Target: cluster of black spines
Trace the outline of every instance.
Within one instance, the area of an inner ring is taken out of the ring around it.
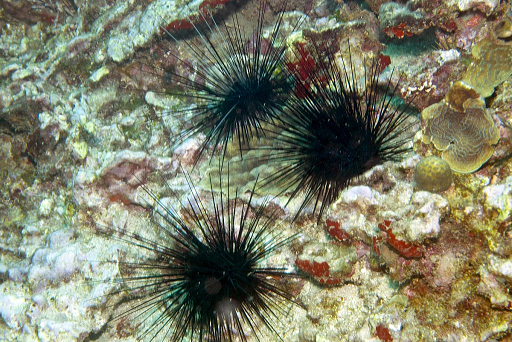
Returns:
[[[200,43],[179,39],[180,32],[165,31],[169,38],[175,41],[177,45],[184,48],[195,60],[195,64],[181,58],[171,51],[173,55],[195,75],[194,79],[171,70],[172,80],[182,90],[175,93],[194,102],[194,107],[185,111],[193,118],[191,124],[185,128],[176,140],[180,142],[199,133],[205,133],[205,138],[201,145],[195,161],[197,162],[207,147],[215,150],[222,148],[221,156],[223,160],[229,142],[235,139],[240,151],[249,147],[253,138],[261,138],[265,133],[263,128],[265,124],[273,123],[285,106],[292,92],[291,78],[283,62],[286,48],[281,32],[284,12],[280,12],[267,38],[263,38],[264,22],[264,14],[269,8],[266,2],[262,1],[259,8],[256,28],[250,34],[246,34],[235,13],[229,23],[233,28],[220,29],[211,13],[199,12],[199,23],[191,23]]]
[[[102,229],[105,234],[121,240],[138,249],[149,251],[154,255],[147,260],[131,263],[121,263],[130,273],[119,279],[123,289],[114,293],[125,294],[121,304],[110,320],[114,322],[127,319],[136,324],[139,340],[180,342],[187,338],[191,341],[246,341],[247,329],[251,330],[258,341],[264,326],[273,334],[277,334],[274,326],[285,313],[288,303],[293,302],[292,296],[284,286],[283,280],[297,275],[281,267],[263,266],[262,262],[278,249],[290,242],[295,236],[285,237],[274,228],[276,211],[269,208],[267,199],[253,209],[253,190],[244,201],[236,192],[234,198],[230,198],[229,180],[226,194],[215,194],[211,188],[212,197],[207,204],[186,175],[191,196],[184,203],[178,200],[179,196],[167,187],[179,204],[175,207],[163,201],[144,185],[140,185],[150,199],[148,203],[154,210],[160,235],[158,239],[148,238],[138,233],[130,233],[113,226]]]
[[[409,136],[402,134],[407,130],[405,109],[391,108],[391,96],[398,90],[389,81],[382,92],[378,86],[379,64],[376,59],[367,70],[361,88],[351,60],[339,65],[332,54],[323,54],[318,44],[310,44],[308,50],[315,59],[314,65],[305,63],[298,66],[310,76],[306,79],[287,68],[286,48],[280,33],[284,14],[279,15],[267,40],[263,40],[263,17],[267,3],[263,1],[260,7],[256,29],[250,37],[244,34],[235,15],[230,29],[221,30],[212,16],[202,16],[202,26],[192,25],[202,45],[180,40],[171,32],[166,33],[198,60],[196,65],[181,59],[199,77],[193,80],[178,73],[173,73],[173,79],[183,90],[179,94],[195,102],[195,108],[182,110],[192,115],[192,124],[177,138],[180,142],[201,132],[206,136],[195,163],[207,148],[220,149],[222,162],[228,145],[235,138],[241,153],[252,139],[267,135],[276,137],[271,160],[276,172],[264,179],[265,186],[276,186],[291,199],[304,196],[295,218],[314,201],[314,214],[319,209],[318,218],[350,182],[373,166],[396,158],[405,151]],[[256,209],[252,208],[253,187],[249,200],[244,202],[237,196],[212,195],[210,211],[187,177],[193,197],[188,203],[180,204],[178,210],[168,206],[149,190],[144,188],[154,202],[154,209],[164,222],[160,226],[164,238],[158,241],[113,229],[113,233],[133,246],[154,252],[154,259],[128,265],[135,270],[134,275],[123,276],[120,280],[128,294],[128,309],[114,316],[113,321],[131,317],[140,327],[139,339],[181,341],[186,338],[192,341],[220,341],[246,340],[245,329],[250,329],[259,340],[261,324],[275,334],[274,322],[284,313],[283,303],[292,301],[292,295],[281,286],[277,280],[297,275],[280,268],[262,266],[262,260],[291,240],[275,233],[272,225],[275,219],[264,203]],[[294,51],[299,61],[303,52]]]
[[[393,100],[399,88],[400,81],[394,87],[391,83],[391,75],[383,88],[379,84],[379,76],[382,70],[381,61],[377,58],[370,61],[369,66],[363,61],[363,74],[360,80],[349,49],[348,60],[344,60],[331,53],[325,53],[326,49],[320,44],[312,42],[307,53],[313,56],[314,63],[301,63],[301,72],[309,75],[305,81],[302,76],[295,75],[295,84],[296,90],[287,105],[274,129],[278,135],[271,160],[282,165],[279,169],[265,180],[266,184],[276,186],[289,193],[289,200],[299,196],[304,197],[295,218],[309,205],[314,203],[313,214],[317,212],[319,221],[325,209],[338,198],[342,190],[354,180],[374,166],[392,160],[397,161],[405,151],[410,150],[409,142],[411,137],[409,130],[411,123],[407,104],[396,105]],[[301,60],[304,56],[302,51],[296,53],[296,57]]]
[[[223,162],[228,144],[235,136],[241,153],[251,148],[248,143],[263,136],[277,137],[276,143],[271,148],[258,148],[271,150],[271,166],[278,169],[263,181],[264,185],[279,189],[281,194],[287,194],[290,201],[299,196],[305,197],[296,213],[294,219],[307,207],[313,204],[313,212],[320,220],[325,209],[338,198],[341,191],[353,180],[374,166],[390,160],[395,160],[408,149],[409,140],[406,105],[396,107],[391,103],[400,84],[391,85],[391,76],[383,89],[379,85],[380,61],[377,57],[371,61],[362,81],[358,80],[351,58],[341,64],[321,43],[309,43],[305,51],[313,57],[314,63],[302,60],[304,50],[294,50],[300,71],[292,70],[285,55],[286,45],[280,34],[284,13],[280,13],[268,39],[263,43],[263,15],[267,6],[264,1],[260,7],[257,26],[251,36],[244,35],[235,14],[232,24],[234,29],[220,30],[212,17],[203,18],[207,33],[193,26],[204,45],[181,42],[198,61],[198,65],[187,64],[199,75],[199,82],[176,74],[177,83],[185,89],[183,94],[197,103],[192,110],[192,123],[178,139],[182,140],[202,132],[207,136],[200,147],[196,162],[206,148],[221,149],[221,162]]]
[[[192,197],[187,203],[179,203],[175,208],[166,204],[145,186],[140,185],[153,201],[150,205],[158,217],[158,238],[145,238],[142,234],[127,232],[112,226],[105,230],[108,235],[122,240],[132,247],[153,253],[152,258],[132,263],[122,262],[123,270],[118,282],[122,288],[112,294],[122,295],[123,299],[116,305],[110,321],[116,323],[126,320],[135,325],[137,339],[155,341],[246,341],[248,329],[258,341],[265,329],[279,337],[274,327],[290,303],[294,303],[292,295],[286,287],[286,279],[298,275],[284,268],[263,265],[265,259],[294,238],[284,238],[273,226],[276,220],[275,211],[268,208],[266,200],[253,208],[254,187],[249,198],[244,201],[236,193],[234,198],[229,197],[230,190],[228,168],[228,185],[216,196],[212,187],[210,203],[204,203],[188,175],[187,180]],[[245,35],[235,14],[230,29],[220,29],[212,14],[200,11],[200,24],[191,22],[194,31],[201,44],[188,40],[180,40],[175,33],[166,31],[167,35],[196,60],[197,65],[170,51],[180,63],[191,70],[195,78],[171,70],[171,81],[182,90],[167,92],[172,95],[181,95],[194,102],[194,106],[168,115],[190,114],[192,122],[175,141],[181,141],[203,132],[206,137],[195,160],[197,162],[207,147],[217,151],[220,147],[222,162],[228,145],[234,138],[241,152],[249,146],[249,142],[266,134],[265,125],[273,124],[285,106],[293,90],[293,79],[287,71],[284,61],[285,45],[280,36],[283,12],[279,15],[267,38],[263,38],[264,14],[268,7],[266,2],[262,0],[258,14],[257,25],[252,35]]]

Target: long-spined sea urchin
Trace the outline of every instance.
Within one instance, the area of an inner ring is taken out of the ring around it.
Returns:
[[[120,313],[113,316],[112,321],[128,318],[137,324],[141,340],[164,340],[180,342],[187,336],[192,341],[246,341],[246,330],[251,330],[258,340],[262,326],[276,334],[275,323],[284,312],[284,304],[293,298],[276,279],[296,276],[279,267],[263,266],[261,262],[278,249],[291,241],[292,237],[286,238],[272,228],[275,217],[264,201],[256,210],[252,208],[252,193],[245,202],[237,196],[231,198],[227,195],[212,195],[211,202],[213,209],[209,211],[188,176],[186,176],[192,195],[186,204],[180,203],[179,211],[167,205],[142,184],[144,190],[154,202],[153,208],[160,219],[159,228],[162,237],[154,240],[135,233],[128,233],[113,227],[105,228],[104,232],[126,242],[132,247],[153,253],[154,257],[150,260],[124,264],[131,271],[130,275],[124,276],[118,281],[126,288],[115,293],[129,293],[119,304]]]
[[[265,183],[279,186],[285,192],[291,192],[290,200],[304,193],[304,198],[295,217],[308,205],[314,202],[313,213],[319,208],[318,221],[328,205],[337,199],[341,191],[354,179],[372,167],[389,160],[395,160],[403,153],[409,149],[408,142],[411,136],[406,133],[411,124],[406,123],[408,116],[407,105],[392,107],[392,97],[398,89],[398,84],[393,87],[389,79],[384,89],[379,89],[378,76],[381,70],[379,60],[374,58],[369,68],[365,68],[362,87],[356,75],[355,67],[352,63],[352,57],[347,61],[337,61],[332,53],[322,54],[319,46],[313,44],[310,52],[315,58],[313,65],[309,60],[299,66],[308,76],[305,80],[302,74],[295,76],[295,92],[274,131],[278,136],[271,159],[284,165],[274,174],[266,178]],[[297,58],[301,59],[305,53],[297,51]]]
[[[286,47],[280,33],[283,19],[283,11],[279,15],[267,38],[264,38],[264,14],[269,7],[266,1],[262,1],[259,8],[257,24],[251,35],[246,35],[235,13],[231,23],[231,28],[220,29],[212,15],[208,13],[200,13],[201,25],[190,23],[200,39],[200,43],[178,40],[176,33],[167,31],[168,35],[180,46],[182,46],[197,60],[196,64],[177,58],[197,76],[193,79],[175,72],[173,77],[178,86],[182,87],[184,91],[176,93],[195,101],[196,105],[187,111],[192,115],[192,124],[179,135],[178,142],[204,131],[206,138],[200,147],[196,162],[209,145],[214,149],[222,147],[221,158],[225,155],[228,142],[236,138],[240,151],[254,138],[259,138],[264,134],[263,125],[274,121],[285,105],[292,90],[289,74],[284,64],[284,54]]]

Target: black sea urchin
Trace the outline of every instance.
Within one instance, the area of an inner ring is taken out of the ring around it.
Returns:
[[[133,247],[153,253],[154,257],[148,261],[124,264],[133,273],[120,280],[130,295],[119,303],[120,311],[112,320],[121,321],[128,319],[137,324],[140,340],[151,340],[181,342],[186,336],[191,341],[246,341],[245,329],[253,332],[258,340],[262,325],[275,334],[273,326],[283,312],[286,301],[291,301],[291,294],[282,287],[278,279],[295,276],[282,268],[262,266],[262,261],[279,248],[289,242],[293,238],[284,238],[272,229],[274,218],[264,203],[256,209],[252,208],[252,193],[245,202],[237,196],[233,199],[223,195],[213,196],[211,200],[212,211],[207,210],[208,204],[204,202],[187,177],[192,194],[186,205],[182,204],[179,212],[166,204],[143,185],[145,191],[153,200],[161,237],[154,239],[145,238],[138,234],[122,232],[112,227],[109,233],[123,240]]]
[[[200,39],[200,44],[189,41],[179,41],[174,33],[168,32],[171,37],[188,51],[196,61],[196,63],[180,60],[197,76],[193,79],[177,73],[173,74],[175,80],[183,89],[182,95],[194,101],[196,106],[191,109],[192,123],[180,136],[179,142],[200,132],[205,132],[206,138],[200,147],[198,158],[209,145],[215,150],[219,145],[223,147],[222,158],[226,152],[227,143],[233,139],[237,140],[241,152],[243,145],[247,146],[252,138],[260,138],[264,133],[262,125],[268,122],[273,122],[285,104],[291,92],[290,79],[282,59],[286,48],[280,33],[284,13],[280,13],[268,37],[264,38],[264,14],[268,7],[264,0],[260,4],[256,28],[251,35],[246,35],[235,13],[231,23],[231,28],[220,29],[211,14],[201,14],[201,25],[191,24]]]
[[[404,134],[411,127],[406,122],[408,116],[406,112],[407,105],[396,107],[392,106],[392,95],[396,93],[398,85],[393,87],[389,80],[383,90],[378,87],[378,76],[381,70],[379,60],[375,59],[365,70],[362,85],[358,80],[351,56],[347,62],[336,60],[333,54],[322,57],[317,46],[313,44],[313,50],[308,52],[315,57],[315,63],[310,59],[300,65],[301,74],[296,76],[295,95],[290,101],[286,111],[280,116],[281,122],[276,128],[276,132],[279,136],[275,145],[272,160],[285,164],[276,173],[266,179],[265,184],[276,184],[286,192],[291,191],[290,199],[304,194],[304,199],[295,217],[309,204],[314,201],[314,213],[319,206],[319,220],[326,207],[338,198],[341,191],[355,178],[376,165],[389,160],[395,160],[401,154],[409,149],[408,144],[411,134]],[[297,57],[303,61],[304,51],[297,51]],[[305,80],[304,74],[309,75]]]

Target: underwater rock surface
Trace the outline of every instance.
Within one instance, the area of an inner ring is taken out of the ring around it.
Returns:
[[[209,198],[208,176],[220,174],[206,157],[193,167],[203,134],[175,146],[170,142],[190,121],[186,109],[199,105],[175,95],[172,80],[164,76],[170,68],[186,69],[183,62],[195,58],[162,35],[162,28],[185,18],[196,18],[200,8],[209,7],[221,28],[235,12],[242,24],[251,26],[258,1],[160,0],[151,1],[8,0],[0,2],[0,275],[0,341],[136,341],[137,327],[126,319],[108,323],[113,306],[122,299],[119,262],[144,262],[151,252],[135,254],[131,246],[96,234],[99,226],[107,224],[159,238],[150,207],[140,187],[140,181],[162,198],[168,196],[165,180],[181,200],[190,196],[181,167],[189,172],[202,197]],[[270,258],[267,263],[296,270],[302,277],[289,285],[301,307],[293,305],[274,327],[284,341],[506,341],[512,339],[512,88],[508,24],[512,17],[511,3],[494,0],[410,1],[328,1],[287,1],[283,28],[291,43],[306,37],[327,43],[341,58],[351,57],[360,62],[376,57],[389,62],[378,79],[400,82],[400,101],[411,101],[411,118],[430,106],[448,106],[445,97],[455,82],[464,79],[478,92],[480,106],[466,115],[483,114],[487,123],[468,144],[474,147],[487,146],[485,155],[466,170],[454,168],[452,186],[438,194],[414,188],[414,168],[423,157],[442,154],[433,144],[423,144],[420,124],[414,127],[413,149],[402,160],[373,167],[344,190],[319,224],[308,207],[293,224],[291,220],[300,204],[276,190],[270,204],[279,210],[276,224],[286,237],[298,232],[298,238]],[[242,162],[238,153],[228,151],[227,160],[233,164],[231,181],[245,191],[251,187],[257,176],[274,173],[254,150]],[[465,120],[421,122],[434,131],[455,129]],[[269,23],[284,1],[271,0],[268,13]],[[297,18],[304,18],[302,26],[291,32]],[[265,194],[258,191],[253,203],[259,203]],[[192,31],[189,38],[196,44],[202,43]],[[277,336],[263,336],[264,341],[278,341]],[[182,62],[167,53],[174,48]],[[246,340],[256,341],[250,333]]]

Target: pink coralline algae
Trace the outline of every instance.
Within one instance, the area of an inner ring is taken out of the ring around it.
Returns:
[[[310,275],[321,284],[330,286],[341,284],[353,274],[353,264],[360,256],[355,246],[357,241],[353,241],[349,234],[345,232],[340,228],[339,223],[327,219],[327,233],[335,239],[327,243],[313,241],[306,243],[301,253],[297,258],[295,262],[298,269]]]
[[[324,262],[320,262],[298,259],[296,259],[295,263],[299,269],[313,276],[318,279],[321,284],[331,285],[335,285],[340,284],[343,280],[342,278],[332,277],[330,274],[330,267],[327,262],[323,261]]]
[[[378,224],[378,228],[384,233],[384,237],[376,238],[377,241],[373,244],[378,243],[378,239],[380,239],[384,241],[392,247],[402,256],[406,258],[418,258],[422,257],[423,253],[423,247],[419,245],[416,245],[406,241],[397,238],[390,227],[392,221],[384,220],[384,222]]]
[[[326,222],[327,224],[327,233],[339,241],[346,243],[351,243],[352,239],[349,233],[348,233],[340,227],[340,223],[329,219],[328,218]]]
[[[304,250],[297,258],[295,262],[298,269],[310,275],[321,284],[330,286],[334,285],[338,285],[349,279],[353,271],[352,265],[356,261],[357,257],[355,248],[351,246],[344,246],[328,243],[310,242],[304,246]]]
[[[390,333],[388,328],[385,327],[381,324],[379,324],[376,328],[376,332],[377,336],[381,341],[388,342],[393,342],[393,339]]]

